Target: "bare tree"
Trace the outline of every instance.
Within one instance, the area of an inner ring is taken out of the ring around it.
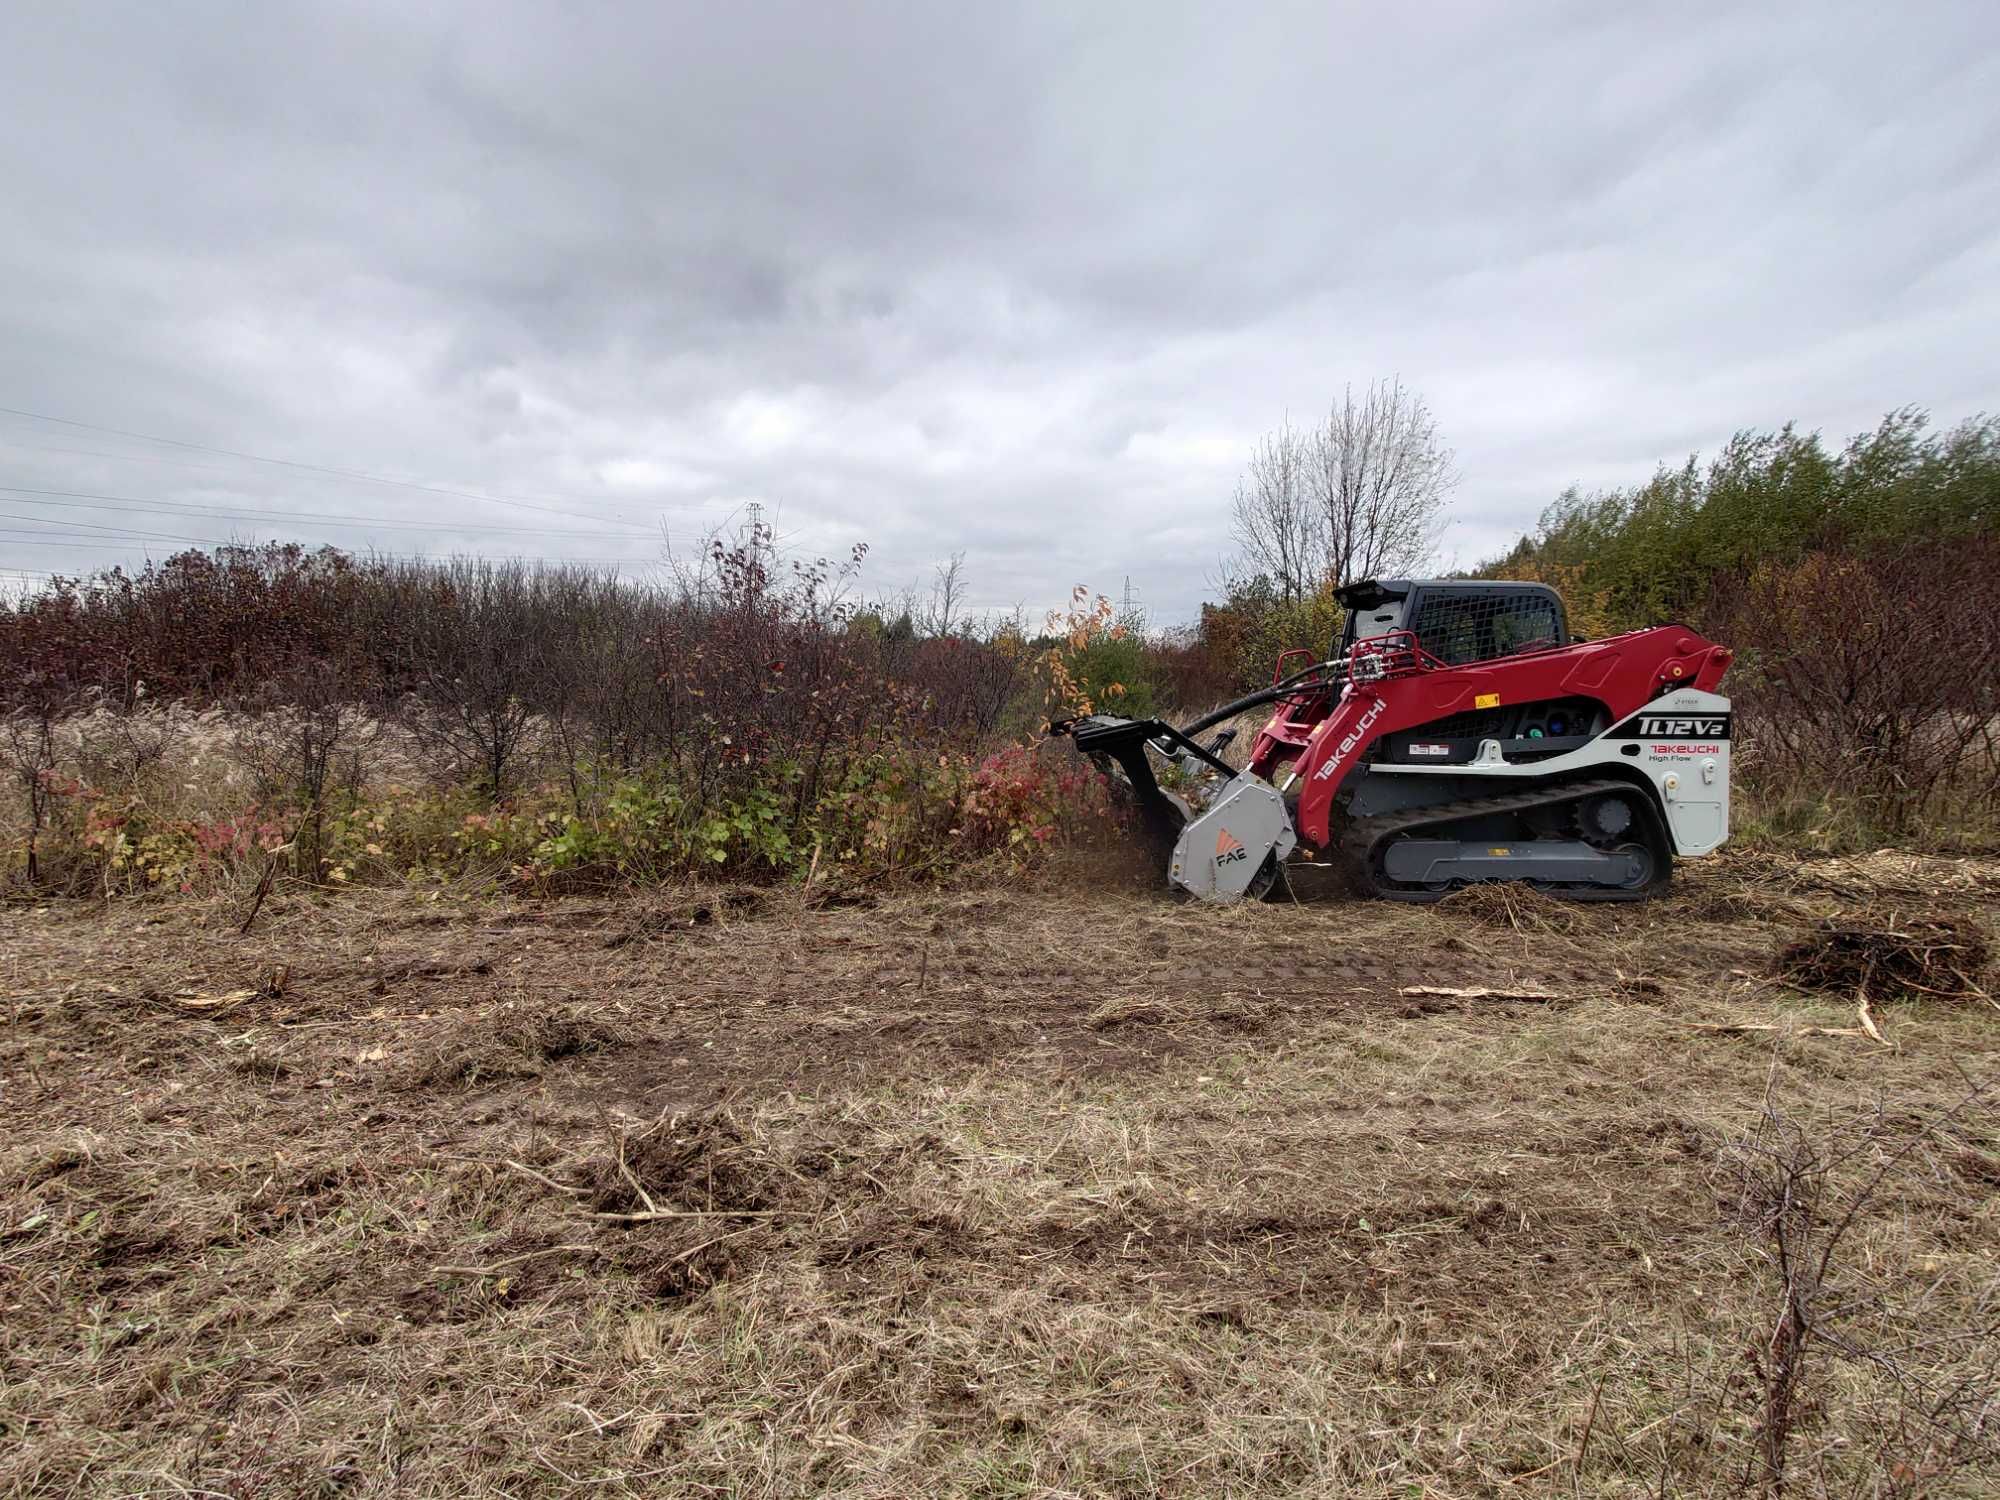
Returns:
[[[1288,604],[1308,596],[1323,582],[1326,573],[1325,518],[1312,485],[1318,436],[1297,431],[1288,422],[1259,443],[1239,484],[1232,508],[1232,534],[1247,565],[1246,572],[1267,576]]]
[[[1306,482],[1317,508],[1327,575],[1333,583],[1413,572],[1429,560],[1436,546],[1444,504],[1456,478],[1451,450],[1441,443],[1434,418],[1422,397],[1394,380],[1372,382],[1358,402],[1349,386],[1310,442]]]
[[[511,789],[516,774],[536,743],[541,726],[533,695],[543,684],[545,659],[557,648],[545,575],[516,562],[457,559],[445,565],[410,565],[400,570],[405,586],[398,604],[405,659],[401,667],[414,686],[404,703],[406,723],[448,778],[467,777],[497,805]]]
[[[1873,1493],[1930,1494],[1916,1481],[1989,1468],[2000,1456],[1990,1418],[1999,1401],[1990,1284],[1979,1294],[1973,1326],[1940,1325],[1940,1308],[1926,1293],[1911,1294],[1872,1252],[1855,1244],[1870,1217],[1908,1213],[1898,1197],[1941,1170],[1935,1156],[1990,1097],[1991,1082],[1971,1079],[1958,1101],[1928,1117],[1882,1106],[1814,1127],[1779,1110],[1768,1084],[1762,1117],[1751,1136],[1727,1143],[1718,1161],[1737,1178],[1739,1223],[1761,1243],[1776,1295],[1770,1331],[1747,1340],[1756,1445],[1747,1455],[1743,1486],[1780,1497],[1794,1486],[1826,1494],[1823,1466],[1813,1485],[1793,1449],[1825,1406],[1826,1364],[1844,1364],[1850,1380],[1878,1387],[1871,1403],[1885,1478],[1909,1479]]]
[[[298,819],[290,845],[294,873],[307,881],[320,882],[327,864],[325,826],[340,761],[365,749],[379,735],[379,725],[358,698],[362,675],[349,662],[303,656],[245,697],[233,737],[236,754],[253,771],[259,796],[291,806]]]
[[[25,874],[29,887],[38,885],[42,877],[39,844],[56,795],[53,782],[57,752],[56,726],[64,704],[53,690],[33,694],[29,705],[0,717],[0,764],[20,788],[29,811]]]
[[[964,572],[965,552],[952,553],[948,560],[937,565],[933,585],[922,615],[922,632],[937,639],[952,635],[954,619],[964,604],[969,585]]]

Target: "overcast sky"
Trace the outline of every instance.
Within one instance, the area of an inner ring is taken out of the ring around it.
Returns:
[[[1461,469],[1447,551],[1466,563],[1505,547],[1566,484],[1626,484],[1742,429],[1795,420],[1840,439],[1909,402],[1950,423],[2000,400],[2000,4],[1617,5],[721,4],[94,4],[8,5],[0,32],[0,407],[192,444],[417,482],[400,488],[0,413],[0,568],[72,571],[174,551],[180,539],[284,537],[390,550],[619,560],[631,572],[757,503],[799,554],[872,544],[867,581],[894,590],[961,548],[980,605],[1047,607],[1078,581],[1116,594],[1126,577],[1161,621],[1191,617],[1227,549],[1227,500],[1252,442],[1287,415],[1310,421],[1344,385],[1395,373],[1427,397]]]

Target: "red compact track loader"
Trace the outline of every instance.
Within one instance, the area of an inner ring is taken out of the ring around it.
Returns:
[[[1286,675],[1287,662],[1310,651],[1282,653],[1270,687],[1225,705],[1186,727],[1096,714],[1051,726],[1101,763],[1117,763],[1176,889],[1213,903],[1266,895],[1319,870],[1370,896],[1426,902],[1472,882],[1518,880],[1570,900],[1638,900],[1666,886],[1674,857],[1711,853],[1728,834],[1731,703],[1716,692],[1733,654],[1681,625],[1661,626],[1588,642],[1571,642],[1561,598],[1539,583],[1422,579],[1355,582],[1336,591],[1346,619],[1336,654]],[[1275,705],[1241,772],[1220,758],[1231,731],[1203,745],[1194,736],[1265,703]],[[1219,781],[1199,812],[1160,784],[1151,757],[1208,768]]]

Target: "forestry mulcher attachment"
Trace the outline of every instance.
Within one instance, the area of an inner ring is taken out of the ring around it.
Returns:
[[[1378,898],[1423,902],[1474,882],[1519,880],[1569,900],[1636,900],[1665,888],[1674,856],[1705,855],[1728,834],[1731,703],[1716,692],[1733,654],[1681,625],[1661,626],[1588,642],[1571,641],[1561,598],[1542,584],[1459,580],[1365,580],[1336,591],[1347,614],[1337,654],[1286,674],[1286,664],[1312,652],[1283,652],[1270,687],[1225,705],[1186,727],[1096,714],[1051,726],[1091,757],[1120,767],[1175,889],[1213,903],[1267,895],[1315,870]],[[1199,743],[1202,732],[1264,703],[1276,706],[1240,772],[1220,758],[1233,730]],[[1214,789],[1199,812],[1159,782],[1154,759],[1188,770],[1205,765]]]

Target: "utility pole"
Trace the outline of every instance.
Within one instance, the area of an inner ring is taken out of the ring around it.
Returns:
[[[748,538],[746,550],[750,560],[759,572],[767,576],[769,563],[767,542],[768,536],[763,520],[764,507],[761,501],[748,501],[745,507],[746,517],[745,527]]]

